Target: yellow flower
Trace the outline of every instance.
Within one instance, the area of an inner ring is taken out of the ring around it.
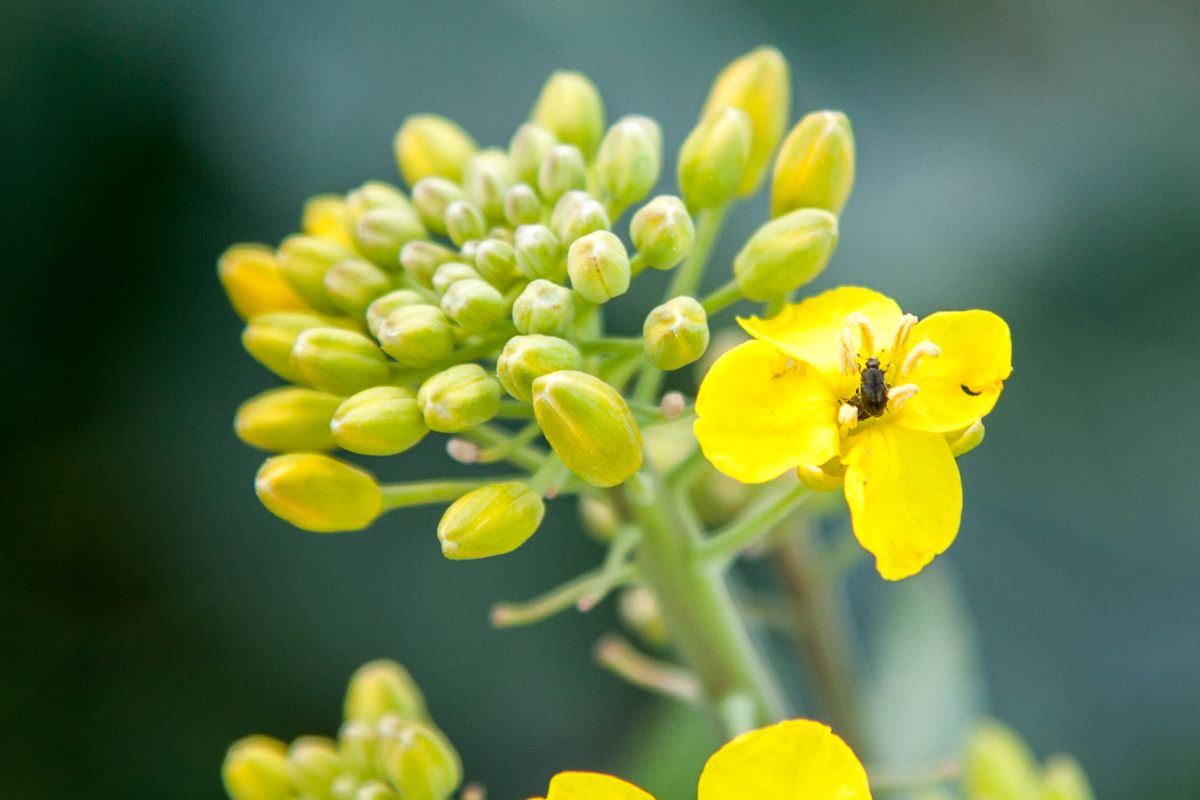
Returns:
[[[709,759],[699,779],[697,800],[871,800],[866,772],[849,746],[826,726],[810,720],[799,719],[783,722],[744,734],[727,743]],[[533,800],[655,800],[650,794],[629,783],[605,774],[584,772],[563,772],[552,778],[546,797]]]
[[[958,442],[969,429],[991,411],[1011,370],[1011,340],[1007,324],[994,313],[978,310],[935,313],[922,320],[903,312],[892,299],[861,287],[842,287],[791,305],[771,319],[748,318],[738,322],[755,338],[721,356],[705,377],[697,397],[695,433],[705,455],[718,470],[745,483],[763,483],[794,467],[808,486],[828,489],[842,483],[857,540],[876,557],[876,568],[885,579],[898,580],[915,574],[951,544],[959,527],[962,503],[961,482],[950,442]]]

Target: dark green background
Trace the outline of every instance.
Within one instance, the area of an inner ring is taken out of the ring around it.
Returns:
[[[967,503],[962,533],[949,556],[978,625],[993,710],[1025,732],[1041,755],[1062,748],[1080,756],[1103,798],[1188,798],[1200,795],[1200,546],[1197,477],[1200,322],[1200,16],[1191,2],[833,3],[568,3],[62,2],[10,0],[0,14],[4,362],[3,555],[0,559],[0,797],[215,797],[224,745],[253,730],[284,737],[335,730],[344,680],[359,662],[386,654],[404,661],[424,686],[435,714],[497,799],[531,795],[556,768],[617,767],[625,732],[643,716],[641,698],[589,664],[589,644],[613,624],[610,608],[511,633],[489,630],[485,613],[492,599],[525,597],[595,563],[599,552],[577,532],[569,502],[555,503],[543,531],[519,554],[487,563],[446,563],[432,535],[436,509],[389,516],[367,533],[327,537],[299,533],[271,517],[254,499],[250,480],[262,457],[234,440],[229,423],[238,402],[271,382],[238,346],[239,325],[214,280],[215,257],[234,240],[276,241],[294,229],[304,197],[394,175],[390,137],[406,113],[431,110],[455,116],[484,143],[505,143],[551,69],[572,66],[592,75],[616,115],[647,112],[662,121],[670,164],[718,67],[759,42],[776,43],[793,63],[796,109],[841,108],[854,120],[860,180],[842,221],[842,247],[818,286],[863,282],[893,295],[912,312],[983,305],[1006,316],[1014,332],[1016,370],[980,449],[962,462]],[[433,443],[378,472],[400,478],[451,468]],[[761,198],[738,211],[717,257],[718,271],[765,212]]]

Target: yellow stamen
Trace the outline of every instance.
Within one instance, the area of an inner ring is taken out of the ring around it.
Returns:
[[[856,362],[856,353],[853,342],[853,334],[848,325],[843,331],[839,339],[839,367],[842,374],[851,375],[857,374],[858,370]]]
[[[858,420],[858,410],[855,406],[845,403],[839,408],[838,419],[839,425],[851,429],[856,427]]]
[[[941,353],[940,347],[932,342],[925,340],[913,346],[906,356],[899,374],[900,379],[904,377],[917,367],[923,357],[938,357]]]
[[[888,405],[890,410],[897,410],[918,393],[919,388],[916,384],[908,383],[889,388],[887,394]]]
[[[890,362],[894,364],[904,358],[909,336],[918,319],[915,315],[905,313],[902,315],[895,333],[892,346],[889,352]]]
[[[845,323],[848,328],[852,328],[856,327],[859,329],[861,340],[858,352],[864,354],[866,358],[875,354],[875,338],[873,326],[868,318],[859,312],[854,312],[847,316]]]

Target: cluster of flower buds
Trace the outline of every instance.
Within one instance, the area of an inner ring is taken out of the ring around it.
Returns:
[[[380,660],[363,665],[350,680],[344,704],[344,722],[336,740],[320,736],[303,736],[288,744],[268,736],[258,735],[243,738],[229,747],[221,773],[230,800],[447,800],[462,782],[462,766],[457,752],[429,717],[422,694],[406,670],[394,661]]]
[[[985,721],[972,733],[965,749],[963,777],[963,789],[966,800],[1094,800],[1094,794],[1087,777],[1078,762],[1071,755],[1057,754],[1039,764],[1026,742],[1014,731],[999,721]]]

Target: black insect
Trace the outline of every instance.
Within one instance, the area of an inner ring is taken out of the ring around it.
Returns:
[[[859,418],[864,419],[881,416],[887,408],[887,394],[889,387],[885,380],[885,373],[881,368],[879,359],[875,357],[869,357],[860,375],[860,385],[854,396],[847,402],[857,409]]]

